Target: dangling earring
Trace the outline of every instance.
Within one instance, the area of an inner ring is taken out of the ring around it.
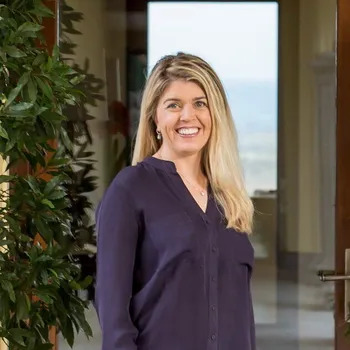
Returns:
[[[163,139],[162,138],[161,132],[157,130],[156,132],[157,134],[157,139],[159,140]]]

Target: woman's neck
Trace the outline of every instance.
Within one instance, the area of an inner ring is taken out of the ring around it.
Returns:
[[[190,181],[194,182],[202,187],[206,187],[206,178],[202,171],[201,162],[201,154],[199,153],[189,155],[185,156],[179,156],[165,150],[161,148],[156,152],[154,156],[160,159],[164,160],[168,160],[174,162],[178,173],[183,176]]]

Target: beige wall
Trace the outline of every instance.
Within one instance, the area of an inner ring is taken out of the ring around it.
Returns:
[[[336,0],[286,0],[281,2],[280,57],[280,112],[281,124],[280,133],[281,141],[280,145],[281,159],[280,175],[281,203],[280,209],[282,230],[283,234],[282,241],[284,250],[294,252],[319,252],[321,238],[318,225],[319,221],[319,192],[317,154],[318,150],[315,138],[316,122],[315,97],[315,79],[312,64],[319,54],[326,52],[334,51],[335,19]]]
[[[99,177],[97,183],[98,187],[96,191],[89,195],[95,207],[101,198],[110,180],[110,176],[111,154],[110,155],[111,136],[107,133],[108,107],[108,103],[121,95],[121,99],[125,102],[126,98],[126,61],[126,56],[125,52],[126,42],[126,23],[125,0],[112,1],[98,0],[67,0],[68,5],[72,6],[75,10],[83,14],[84,18],[81,22],[74,24],[75,28],[83,34],[79,35],[70,35],[71,40],[77,45],[75,50],[74,61],[84,67],[85,58],[89,58],[89,72],[94,74],[98,78],[103,79],[106,84],[107,76],[110,84],[104,86],[100,93],[105,97],[105,101],[98,101],[96,108],[89,106],[89,113],[97,119],[93,120],[89,124],[93,139],[93,144],[91,148],[95,153],[96,165],[96,171],[95,175]],[[118,59],[120,67],[120,92],[116,92],[116,74],[115,67]]]
[[[8,348],[5,343],[1,340],[0,341],[0,350],[7,350]]]
[[[298,208],[298,194],[297,190],[299,181],[297,174],[299,152],[298,135],[299,121],[298,116],[299,92],[299,78],[298,73],[299,65],[298,61],[299,47],[299,5],[298,1],[292,0],[288,0],[280,2],[280,63],[279,110],[280,127],[279,128],[279,176],[279,192],[280,196],[279,209],[279,229],[281,237],[282,249],[288,251],[297,251]]]
[[[298,227],[299,237],[299,251],[304,252],[319,252],[321,249],[321,238],[320,229],[318,225],[320,221],[319,216],[319,210],[320,192],[318,154],[319,150],[317,146],[316,134],[317,126],[316,122],[315,75],[312,65],[319,54],[334,51],[336,0],[301,0],[300,5],[299,59],[299,144],[300,148],[299,169],[299,223]]]
[[[5,172],[6,166],[6,162],[0,156],[0,174],[6,174]],[[5,343],[0,339],[0,350],[7,350],[7,347]],[[7,189],[8,187],[9,186],[5,183],[4,183],[0,185],[0,189],[3,190]],[[0,206],[3,206],[3,203],[0,203]],[[1,250],[3,248],[1,247],[0,247]]]
[[[89,73],[93,74],[98,78],[105,79],[105,62],[104,58],[105,46],[105,33],[104,2],[93,0],[68,0],[67,3],[74,8],[74,10],[83,14],[83,20],[80,22],[74,22],[74,28],[82,33],[81,35],[67,35],[73,43],[77,45],[75,49],[75,55],[71,58],[83,68],[85,63],[85,59],[89,59]],[[89,122],[90,129],[94,142],[91,150],[95,152],[96,166],[96,173],[92,174],[99,177],[97,182],[98,186],[97,190],[90,194],[89,196],[95,206],[101,197],[106,184],[106,179],[104,178],[106,163],[105,151],[107,147],[107,139],[105,133],[105,123],[108,117],[107,101],[97,101],[97,107],[89,106],[88,112],[97,119]],[[104,86],[100,93],[106,98],[106,90]]]

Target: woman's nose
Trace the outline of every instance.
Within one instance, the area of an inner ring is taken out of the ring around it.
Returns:
[[[194,118],[195,114],[195,110],[191,104],[186,104],[183,108],[181,115],[181,119],[184,120],[189,120]]]

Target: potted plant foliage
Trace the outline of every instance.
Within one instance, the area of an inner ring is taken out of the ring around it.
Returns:
[[[52,348],[49,338],[49,327],[54,326],[61,331],[70,346],[74,344],[74,333],[83,330],[88,337],[92,335],[91,329],[86,320],[84,312],[88,303],[79,298],[76,291],[87,287],[92,278],[81,279],[81,271],[72,257],[77,243],[72,227],[72,201],[68,191],[74,182],[73,162],[71,157],[72,143],[67,132],[67,118],[64,112],[67,105],[76,105],[83,94],[76,86],[85,78],[60,59],[59,51],[56,46],[52,53],[48,52],[41,30],[43,17],[53,16],[52,12],[39,0],[1,0],[0,5],[0,157],[7,160],[7,172],[0,175],[0,184],[7,183],[7,188],[0,190],[0,338],[4,339],[10,349],[43,350]],[[28,171],[21,173],[16,171],[20,164],[26,164]]]

